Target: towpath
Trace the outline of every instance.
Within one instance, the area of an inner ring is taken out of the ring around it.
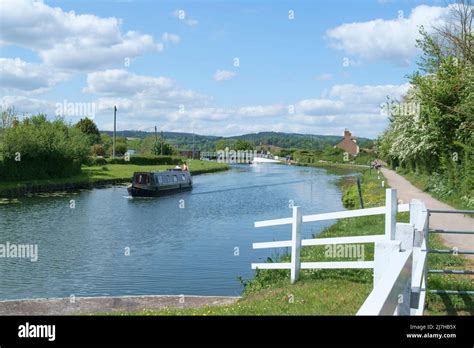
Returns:
[[[439,201],[427,193],[422,191],[410,183],[407,179],[393,171],[386,168],[381,168],[382,172],[391,188],[397,189],[397,195],[404,203],[408,203],[413,199],[417,199],[424,202],[428,209],[455,209],[447,204]],[[433,213],[430,217],[430,228],[452,230],[474,230],[474,219],[466,215],[456,214],[445,214]],[[450,248],[456,247],[459,250],[474,250],[474,235],[462,234],[440,234],[441,237]],[[464,255],[470,259],[474,261],[474,255]]]

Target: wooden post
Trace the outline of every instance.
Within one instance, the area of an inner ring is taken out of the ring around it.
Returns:
[[[375,243],[374,252],[374,280],[373,285],[375,287],[379,280],[383,277],[384,273],[390,265],[390,259],[393,254],[400,252],[401,242],[397,241],[388,240],[386,241]]]
[[[414,228],[414,247],[421,247],[424,237],[424,233],[425,233],[423,225],[426,217],[426,212],[423,212],[423,204],[419,200],[413,199],[412,200],[409,205],[410,209],[410,223]]]
[[[361,185],[361,181],[359,176],[357,179],[358,195],[359,193],[360,208],[363,209],[364,209],[363,200]]]
[[[410,274],[404,287],[400,291],[397,295],[398,306],[394,314],[397,315],[409,316],[411,312],[411,292],[412,278],[412,274]],[[407,269],[412,272],[414,268],[413,267],[413,251],[409,251],[410,255],[408,262]],[[404,272],[402,269],[402,273]]]
[[[396,222],[396,217],[398,205],[397,198],[397,193],[396,189],[386,189],[386,202],[385,209],[386,207],[385,220],[385,236],[387,240],[395,240]]]
[[[395,240],[400,241],[401,243],[401,249],[402,251],[409,250],[413,250],[414,244],[414,235],[415,237],[414,229],[413,225],[409,223],[396,223],[396,227]]]
[[[291,283],[294,284],[298,279],[301,265],[300,261],[301,243],[301,230],[302,218],[301,211],[299,206],[294,206],[293,209],[292,235],[291,246]]]
[[[412,255],[410,275],[410,280],[398,295],[397,315],[410,315],[411,309],[410,309],[419,298],[414,295],[412,299],[412,290],[411,286],[412,282],[417,266],[418,259],[419,253],[418,255],[419,248],[418,250],[414,249],[415,237],[415,232],[414,225],[410,223],[396,223],[396,240],[401,242],[401,251],[412,251]]]

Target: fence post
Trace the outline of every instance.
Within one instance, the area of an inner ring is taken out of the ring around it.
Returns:
[[[374,250],[374,273],[373,286],[375,287],[378,282],[383,276],[384,273],[389,266],[391,257],[395,253],[400,252],[401,248],[401,242],[388,240],[388,241],[379,242],[375,243]]]
[[[300,261],[301,241],[301,230],[302,218],[301,211],[299,206],[294,206],[293,209],[292,235],[291,246],[291,283],[294,284],[298,279],[301,265]]]
[[[413,199],[410,203],[410,222],[414,227],[415,231],[414,242],[414,247],[421,247],[424,237],[424,224],[426,212],[423,211],[423,204],[419,200]]]
[[[415,254],[414,247],[415,230],[413,225],[410,223],[396,223],[396,240],[400,241],[400,245],[401,251],[408,251],[412,252],[411,259],[411,265],[409,281],[407,283],[400,294],[398,294],[398,298],[397,315],[410,315],[410,309],[412,305],[412,294],[411,290],[412,279],[416,269],[417,258],[418,254]]]
[[[395,240],[396,224],[396,216],[398,208],[397,193],[396,189],[386,189],[386,202],[385,209],[386,207],[385,220],[385,234],[386,240]]]

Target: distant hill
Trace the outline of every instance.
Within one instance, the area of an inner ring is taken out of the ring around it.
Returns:
[[[229,141],[244,140],[249,141],[257,145],[270,145],[287,149],[291,148],[298,149],[308,149],[321,150],[328,146],[333,146],[342,139],[343,136],[302,134],[294,133],[272,132],[260,132],[228,137],[200,135],[191,133],[177,132],[163,132],[164,138],[171,144],[183,149],[191,149],[193,148],[204,151],[212,151],[217,141],[222,140]],[[117,132],[117,136],[131,138],[138,138],[142,139],[146,137],[153,136],[153,132],[126,130]],[[369,148],[373,145],[373,140],[366,138],[357,138],[358,143],[361,148]],[[104,131],[102,133],[113,135],[112,131]]]

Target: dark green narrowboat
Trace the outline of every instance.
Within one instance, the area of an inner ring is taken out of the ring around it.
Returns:
[[[128,192],[133,197],[153,197],[166,195],[171,193],[184,191],[192,189],[192,178],[190,172],[179,169],[173,169],[175,170],[170,170],[158,172],[134,172],[132,180],[132,184],[128,186]]]

